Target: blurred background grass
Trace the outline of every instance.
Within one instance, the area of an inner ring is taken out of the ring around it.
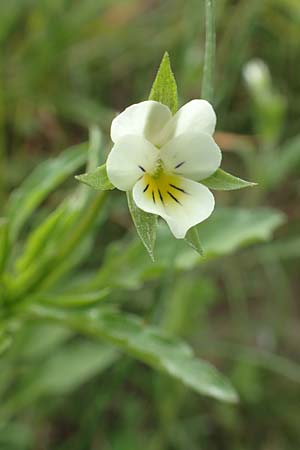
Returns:
[[[159,316],[167,330],[187,338],[199,354],[216,363],[221,357],[223,366],[241,395],[240,406],[229,406],[197,396],[126,357],[100,375],[107,359],[98,360],[99,347],[70,336],[69,331],[60,327],[34,327],[25,337],[21,334],[10,356],[15,381],[9,389],[18,393],[10,405],[14,419],[1,431],[0,450],[50,449],[67,450],[136,450],[143,446],[150,450],[186,449],[233,450],[286,450],[300,448],[300,397],[299,274],[300,260],[299,209],[300,137],[299,133],[300,89],[299,67],[300,55],[300,5],[298,0],[217,0],[217,62],[215,78],[215,103],[218,119],[216,138],[224,152],[224,168],[259,183],[259,187],[251,191],[217,194],[217,205],[239,205],[244,207],[273,206],[286,214],[286,223],[278,230],[275,241],[246,249],[200,266],[184,261],[190,269],[175,283],[175,275],[165,270],[160,278],[152,282],[150,262],[142,283],[136,281],[135,266],[148,264],[145,253],[137,255],[134,249],[130,267],[118,282],[126,294],[120,289],[116,300],[150,320]],[[159,63],[165,50],[169,51],[178,86],[181,103],[199,97],[204,49],[204,2],[176,0],[11,0],[0,4],[0,173],[1,211],[10,193],[39,162],[72,144],[87,140],[87,128],[96,123],[108,137],[110,123],[116,112],[130,104],[146,98]],[[130,224],[123,196],[110,195],[111,207],[108,222],[86,269],[98,267],[105,245],[127,234]],[[259,57],[266,63],[263,90],[244,77],[246,63]],[[79,375],[73,379],[67,370],[67,380],[56,384],[54,378],[73,365],[88,365],[88,379]],[[52,208],[76,182],[71,182],[51,196],[34,220]],[[48,362],[41,373],[26,373],[28,359],[37,368],[46,353]],[[113,260],[123,247],[111,244],[107,258]],[[20,354],[27,358],[25,368],[18,368]],[[159,299],[163,299],[161,308],[154,308]],[[31,380],[47,379],[42,385]],[[0,377],[6,377],[4,365]],[[181,308],[183,301],[190,307]]]

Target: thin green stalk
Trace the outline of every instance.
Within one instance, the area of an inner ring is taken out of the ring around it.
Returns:
[[[207,100],[213,103],[213,95],[215,56],[216,41],[215,22],[215,0],[205,0],[205,47],[204,64],[202,82],[202,87],[201,94],[202,98]]]

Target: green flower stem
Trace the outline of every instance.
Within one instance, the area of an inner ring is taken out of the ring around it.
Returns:
[[[202,87],[201,94],[202,98],[208,100],[209,102],[213,102],[213,86],[215,59],[216,38],[215,25],[215,4],[214,0],[205,0],[205,47],[204,64],[202,82]]]

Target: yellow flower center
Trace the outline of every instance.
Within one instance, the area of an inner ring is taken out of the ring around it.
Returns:
[[[181,200],[184,196],[189,194],[181,187],[181,180],[178,176],[171,174],[165,173],[163,170],[162,164],[159,164],[153,174],[146,173],[143,177],[143,180],[145,184],[145,188],[142,190],[145,194],[154,204],[159,203],[165,206],[167,204],[173,203],[182,204]]]

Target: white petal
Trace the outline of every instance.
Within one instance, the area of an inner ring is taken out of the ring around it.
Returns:
[[[166,125],[162,131],[159,138],[159,144],[162,145],[174,137],[187,132],[203,132],[212,135],[214,132],[216,124],[216,116],[213,108],[211,104],[205,100],[196,99],[191,101],[180,108],[170,121]]]
[[[222,155],[220,150],[214,140],[210,135],[203,133],[197,133],[184,133],[174,138],[162,147],[160,151],[160,156],[164,164],[166,171],[185,176],[198,181],[203,179],[211,175],[217,170],[221,163]]]
[[[156,143],[158,134],[160,133],[162,129],[171,119],[172,115],[168,107],[156,101],[145,101],[134,105],[127,108],[112,121],[111,130],[111,138],[113,142],[117,142],[122,137],[129,134],[143,136],[152,143]]]
[[[157,158],[159,151],[149,142],[141,136],[137,136],[127,135],[120,139],[113,147],[109,155],[108,156],[106,165],[108,178],[110,179],[111,183],[119,189],[125,191],[130,190],[139,178],[143,176],[145,172],[149,171],[150,173],[155,167]]]
[[[214,197],[207,187],[203,185],[179,176],[171,176],[171,182],[168,189],[167,184],[168,174],[162,181],[152,180],[148,189],[149,181],[147,176],[140,180],[134,185],[133,192],[133,198],[138,207],[145,211],[156,214],[165,219],[175,237],[179,239],[184,238],[188,229],[201,222],[210,216],[214,208]],[[157,183],[156,190],[153,183]]]

